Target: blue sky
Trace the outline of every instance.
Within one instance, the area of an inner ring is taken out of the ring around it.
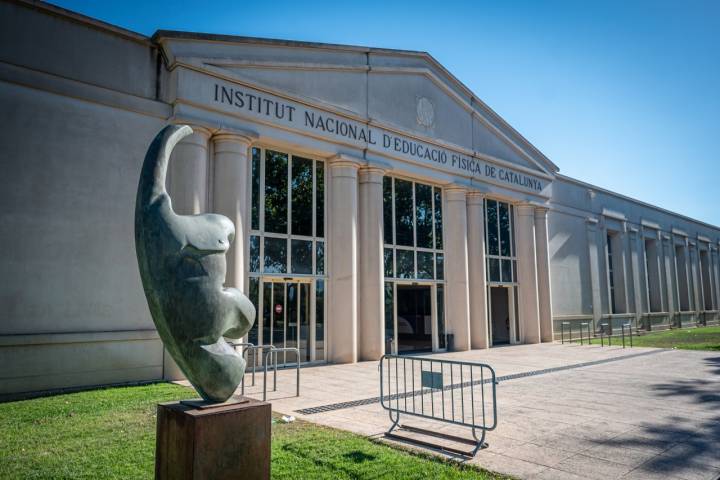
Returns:
[[[720,1],[536,1],[398,2],[366,0],[361,2],[261,1],[179,1],[55,0],[55,4],[150,36],[158,28],[427,51],[561,168],[563,174],[720,226],[720,148]]]

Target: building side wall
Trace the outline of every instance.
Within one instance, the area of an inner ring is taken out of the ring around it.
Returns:
[[[587,321],[595,331],[604,323],[617,328],[628,322],[640,329],[654,329],[717,323],[719,317],[716,300],[720,294],[717,284],[711,284],[711,289],[700,289],[700,276],[699,251],[707,251],[707,276],[711,277],[716,267],[720,233],[718,228],[564,177],[554,180],[549,223],[551,277],[555,335],[559,336],[562,322],[570,322],[576,328]],[[610,277],[608,253],[608,233],[612,238],[613,283],[615,288],[615,304],[613,308],[610,292]],[[677,298],[679,288],[688,289],[689,309],[681,311]],[[687,272],[682,268],[682,262],[676,262],[676,246],[686,252]],[[648,256],[645,239],[653,239],[655,247]],[[651,310],[648,301],[651,296],[663,308]],[[657,277],[648,282],[648,274]],[[647,262],[655,262],[649,268]]]
[[[152,50],[129,40],[112,39],[92,29],[10,3],[1,3],[0,102],[5,120],[0,131],[0,179],[0,248],[5,254],[0,265],[3,280],[0,285],[0,394],[94,384],[157,379],[162,376],[162,346],[153,326],[141,286],[134,249],[134,206],[138,174],[148,143],[165,122],[157,116],[164,106],[134,95],[152,95],[155,86],[148,68]],[[46,33],[30,40],[29,31]]]

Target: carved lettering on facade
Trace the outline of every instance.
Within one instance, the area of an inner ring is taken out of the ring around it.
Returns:
[[[455,151],[370,126],[364,123],[323,112],[299,104],[294,105],[273,96],[233,86],[227,86],[215,83],[213,101],[224,106],[229,106],[259,117],[264,117],[272,121],[281,121],[303,130],[311,130],[332,138],[343,139],[367,148],[370,150],[436,165],[450,167],[453,171],[479,179],[521,188],[539,193],[544,187],[543,181],[526,174],[492,164],[478,158],[461,154]]]

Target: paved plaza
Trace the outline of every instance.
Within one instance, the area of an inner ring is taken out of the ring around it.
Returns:
[[[491,470],[527,479],[574,479],[585,478],[608,479],[717,479],[720,474],[720,353],[692,351],[548,344],[537,344],[433,355],[427,357],[484,362],[493,366],[501,380],[497,387],[498,427],[487,435],[489,447],[480,451],[470,462]],[[267,392],[274,411],[293,415],[298,418],[380,439],[390,425],[388,415],[374,399],[379,395],[378,362],[363,362],[355,364],[331,365],[301,369],[301,397],[295,397],[295,371],[282,369],[278,374],[278,392]],[[469,429],[405,416],[400,422],[469,437]],[[249,374],[247,394],[261,398],[262,372],[251,387]]]

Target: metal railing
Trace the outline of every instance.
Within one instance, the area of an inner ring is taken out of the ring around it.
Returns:
[[[286,348],[280,348],[270,344],[260,345],[256,345],[246,342],[230,343],[234,348],[241,347],[243,357],[249,361],[252,357],[251,382],[251,386],[255,386],[255,375],[258,365],[258,352],[261,352],[261,358],[263,360],[263,402],[267,397],[267,375],[268,365],[272,365],[273,373],[273,391],[277,391],[278,352],[295,352],[297,361],[295,367],[297,371],[296,376],[296,396],[300,396],[300,360],[299,349],[290,347]],[[241,381],[241,395],[245,395],[245,374]],[[273,360],[272,364],[269,362],[269,358]],[[262,353],[266,354],[263,359]],[[274,351],[275,354],[271,356]]]
[[[584,343],[584,332],[587,331],[587,343],[590,344],[591,334],[590,324],[587,322],[583,322],[580,325],[579,333],[580,331],[580,342],[582,346]],[[564,344],[565,342],[565,327],[568,326],[569,334],[569,338],[568,342],[572,343],[573,339],[572,335],[573,331],[573,326],[572,322],[561,322],[561,343]]]
[[[608,346],[612,346],[612,340],[613,336],[610,332],[609,326],[607,322],[604,322],[600,324],[599,334],[600,333],[601,348],[604,347],[604,339],[606,336],[607,340]],[[620,336],[623,348],[626,348],[626,330],[627,328],[630,346],[633,347],[633,339],[632,324],[628,322],[621,325],[621,334]],[[619,338],[616,335],[615,338]]]
[[[267,391],[267,386],[268,358],[274,355],[274,363],[273,361],[274,368],[273,391],[277,391],[277,354],[280,352],[294,352],[296,356],[296,396],[300,397],[300,353],[298,348],[290,347],[286,347],[282,348],[271,348],[265,355],[263,383],[264,381],[263,392],[263,401],[266,401]]]
[[[384,435],[468,457],[473,457],[479,449],[487,447],[485,440],[486,432],[496,428],[497,422],[496,393],[496,374],[491,366],[480,363],[386,354],[382,357],[379,364],[380,376],[380,401],[382,408],[388,411],[392,426]],[[472,439],[400,424],[400,415],[406,415],[439,421],[471,429]],[[397,429],[474,446],[471,451],[453,448],[394,434]]]

